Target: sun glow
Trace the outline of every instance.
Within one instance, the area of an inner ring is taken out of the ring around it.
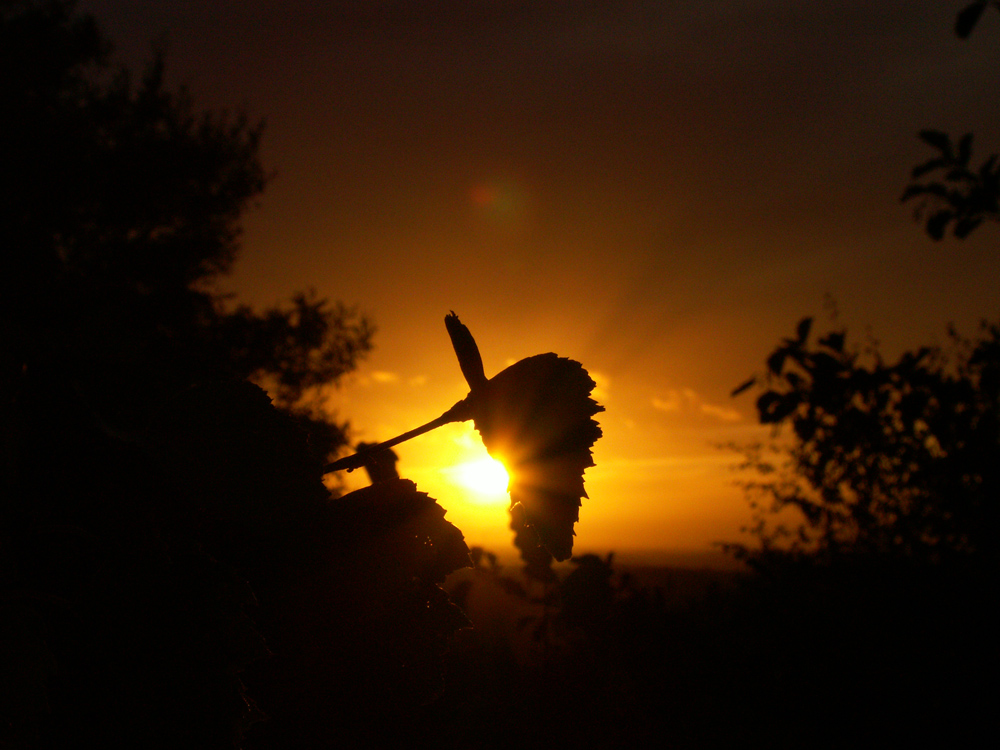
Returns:
[[[499,499],[506,497],[509,478],[506,470],[502,463],[487,456],[456,465],[449,472],[454,483],[482,498],[482,502],[494,502]]]

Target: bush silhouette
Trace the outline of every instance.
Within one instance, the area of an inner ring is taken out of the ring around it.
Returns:
[[[749,452],[748,466],[758,473],[746,486],[757,497],[759,549],[733,545],[743,558],[758,564],[787,555],[827,562],[864,557],[924,564],[981,562],[995,564],[998,480],[996,459],[1000,445],[1000,327],[985,325],[976,340],[955,339],[950,358],[941,349],[929,347],[903,354],[896,363],[885,363],[875,350],[866,360],[848,347],[843,330],[831,332],[809,345],[811,323],[808,319],[770,355],[756,404],[762,424],[787,425],[787,448],[773,448],[773,459],[758,448]],[[796,510],[801,524],[793,530],[769,526],[768,517],[789,508]],[[755,385],[757,377],[736,391]]]
[[[833,330],[809,345],[812,319],[808,318],[768,356],[766,372],[737,387],[734,396],[756,385],[763,390],[756,402],[760,423],[789,427],[783,446],[771,446],[770,458],[759,446],[742,447],[758,477],[744,485],[755,496],[757,548],[732,543],[726,547],[757,567],[791,561],[856,564],[860,560],[925,565],[954,565],[988,571],[997,565],[997,457],[1000,452],[1000,326],[983,321],[977,338],[967,341],[951,330],[952,350],[926,346],[903,354],[896,363],[887,364],[873,346],[866,359],[847,345],[846,330]],[[919,137],[940,154],[915,168],[902,200],[921,199],[917,214],[930,237],[940,241],[949,227],[956,238],[964,239],[985,221],[999,218],[1000,174],[995,154],[976,168],[971,165],[972,133],[954,142],[946,133],[924,129]],[[1000,7],[991,0],[976,0],[957,14],[955,32],[962,39],[970,35],[988,6]],[[800,522],[795,529],[768,523],[775,513],[795,509]],[[932,174],[937,180],[919,182]]]

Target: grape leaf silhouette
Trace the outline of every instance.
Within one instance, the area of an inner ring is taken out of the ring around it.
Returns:
[[[510,476],[509,489],[512,507],[523,507],[526,523],[535,530],[542,545],[560,562],[571,556],[575,524],[578,520],[582,497],[587,497],[582,474],[593,464],[591,447],[603,433],[593,416],[604,409],[589,396],[596,385],[580,363],[551,353],[536,355],[519,361],[487,380],[479,376],[483,371],[482,360],[471,332],[452,311],[446,318],[446,324],[462,369],[471,389],[465,403],[490,455],[504,463]]]
[[[462,532],[445,518],[446,512],[435,499],[417,489],[412,481],[404,479],[388,479],[344,495],[337,503],[340,522],[348,525],[351,530],[350,536],[378,541],[379,554],[386,558],[379,567],[402,566],[407,572],[405,579],[418,580],[427,585],[441,584],[449,574],[463,567],[471,567],[472,563]]]

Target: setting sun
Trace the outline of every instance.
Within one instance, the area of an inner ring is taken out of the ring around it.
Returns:
[[[502,463],[487,456],[456,465],[450,473],[454,482],[471,491],[491,500],[506,495],[509,478],[506,470]]]

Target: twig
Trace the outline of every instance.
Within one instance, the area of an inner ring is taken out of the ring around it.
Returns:
[[[349,472],[361,467],[373,459],[380,452],[449,423],[466,421],[472,418],[470,405],[468,399],[463,399],[437,418],[425,424],[382,443],[370,446],[352,455],[344,457],[326,465],[323,473],[345,470]]]

